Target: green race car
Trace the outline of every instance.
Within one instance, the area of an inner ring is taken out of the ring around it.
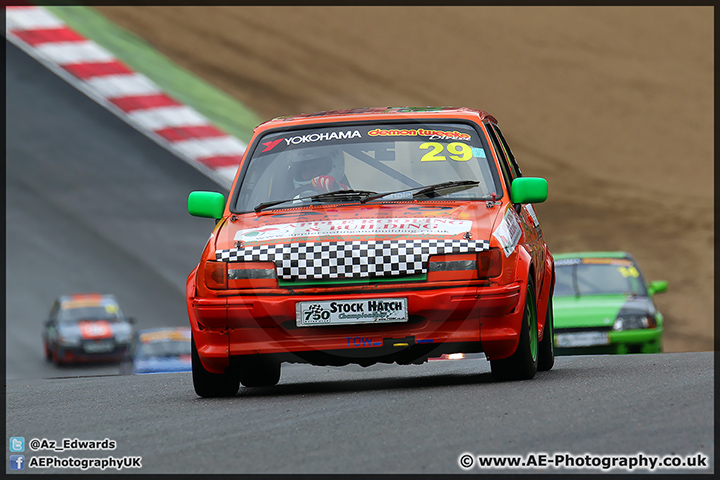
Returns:
[[[555,351],[560,355],[589,354],[655,353],[662,351],[663,316],[657,309],[652,300],[653,295],[667,290],[667,281],[654,281],[647,284],[634,258],[626,252],[577,252],[575,253],[555,254],[556,281],[553,299]]]

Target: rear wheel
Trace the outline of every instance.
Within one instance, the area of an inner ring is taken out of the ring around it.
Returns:
[[[257,387],[274,386],[279,382],[281,371],[281,363],[268,358],[256,357],[258,358],[249,357],[241,361],[238,370],[239,379],[243,386],[248,387]]]
[[[46,341],[44,341],[43,344],[44,353],[44,357],[46,361],[51,362],[52,360],[52,356],[51,351]]]
[[[552,291],[548,300],[548,306],[547,317],[545,325],[543,339],[539,344],[539,348],[538,371],[546,371],[551,370],[554,364],[554,320],[552,302]]]
[[[227,397],[236,395],[239,389],[239,380],[236,376],[229,373],[216,374],[207,371],[204,367],[201,362],[193,339],[191,339],[191,351],[192,373],[193,383],[196,394],[202,397]]]
[[[498,380],[519,380],[530,379],[534,377],[538,368],[538,330],[536,300],[533,283],[528,281],[523,318],[518,346],[514,354],[508,358],[497,360],[491,360],[491,373]]]

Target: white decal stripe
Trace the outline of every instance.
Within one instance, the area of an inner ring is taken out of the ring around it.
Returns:
[[[445,235],[456,235],[471,230],[473,222],[469,220],[465,220],[434,218],[408,218],[395,217],[391,218],[380,218],[333,220],[265,225],[261,227],[242,230],[235,233],[234,240],[248,241],[289,240],[293,238],[313,236],[312,237],[343,235],[359,235],[400,234],[415,235],[422,234]]]
[[[196,159],[205,157],[229,155],[242,155],[245,149],[245,145],[234,137],[227,136],[221,137],[201,139],[194,139],[179,141],[173,143],[174,147],[188,156]]]
[[[6,30],[27,30],[53,28],[60,28],[64,26],[63,22],[46,10],[35,7],[6,7],[5,11],[6,15]]]
[[[163,147],[177,153],[179,157],[225,188],[230,188],[237,171],[237,165],[217,167],[203,163],[203,157],[243,155],[246,146],[241,140],[218,138],[187,142],[179,148],[172,142],[156,133],[158,129],[180,127],[211,126],[211,122],[193,108],[186,106],[160,107],[134,111],[129,113],[120,109],[108,99],[139,95],[151,95],[163,93],[160,87],[142,74],[92,77],[86,80],[79,79],[63,67],[73,64],[116,61],[115,56],[94,42],[89,40],[53,42],[36,46],[28,44],[17,35],[21,32],[42,29],[69,28],[62,20],[43,7],[29,6],[6,6],[6,36],[8,40],[33,57],[56,74]]]
[[[161,89],[157,85],[142,74],[135,73],[133,74],[121,74],[95,77],[86,81],[87,85],[92,88],[99,94],[107,98],[114,98],[127,96],[144,95],[149,95],[161,93]]]
[[[79,42],[61,42],[44,44],[36,47],[37,53],[49,60],[60,65],[65,65],[77,63],[102,62],[107,62],[115,60],[112,54],[92,41],[83,41]]]
[[[128,117],[133,121],[145,128],[153,131],[165,128],[209,125],[209,121],[192,108],[185,106],[174,106],[134,111],[129,113]]]
[[[521,229],[518,216],[514,209],[510,206],[508,206],[505,212],[503,219],[493,233],[493,235],[499,242],[503,248],[506,257],[509,257],[513,252],[521,236]]]

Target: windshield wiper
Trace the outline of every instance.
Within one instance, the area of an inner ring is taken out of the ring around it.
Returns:
[[[435,184],[425,187],[413,194],[413,198],[414,198],[431,193],[437,194],[439,191],[444,190],[461,191],[479,185],[480,181],[464,180],[452,181]]]
[[[420,186],[407,189],[388,192],[378,193],[372,191],[360,190],[340,190],[303,197],[280,200],[260,203],[253,209],[257,212],[269,207],[296,200],[301,200],[310,199],[314,201],[320,201],[328,199],[348,197],[358,200],[363,203],[390,195],[413,191],[412,199],[425,195],[434,194],[444,190],[461,191],[479,185],[479,181],[467,180],[458,180],[438,183],[426,186]]]
[[[253,209],[257,212],[269,207],[292,201],[296,201],[309,199],[313,201],[321,201],[327,199],[356,199],[362,201],[366,196],[376,194],[374,191],[358,190],[340,190],[308,196],[260,203]]]
[[[432,193],[438,194],[437,193],[442,190],[446,190],[461,191],[479,185],[479,181],[465,180],[461,180],[457,181],[450,181],[424,186],[415,187],[407,189],[381,193],[367,196],[360,201],[362,204],[372,200],[386,196],[396,194],[418,190],[411,196],[414,198]]]
[[[361,200],[370,195],[378,194],[374,191],[360,190],[356,190],[350,189],[348,190],[338,190],[325,193],[318,194],[310,197],[313,201],[318,201],[327,199],[331,200],[337,198],[354,199]]]
[[[259,212],[266,208],[284,203],[296,200],[302,200],[311,198],[311,195],[306,197],[293,198],[287,199],[274,201],[266,202],[261,203],[254,207],[255,212]]]

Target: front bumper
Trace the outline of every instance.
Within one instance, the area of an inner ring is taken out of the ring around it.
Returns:
[[[608,336],[608,343],[604,345],[578,346],[567,347],[558,345],[557,334],[568,333],[569,331],[563,331],[556,333],[555,340],[555,353],[559,355],[605,354],[651,353],[660,353],[662,350],[662,338],[663,328],[660,327],[652,329],[642,329],[619,331],[606,331]]]
[[[58,354],[62,362],[67,363],[81,363],[104,362],[118,362],[127,357],[129,350],[129,344],[115,344],[111,351],[97,352],[88,351],[85,342],[79,346],[58,346]]]
[[[220,298],[188,298],[188,307],[193,336],[201,360],[206,369],[215,373],[223,372],[230,364],[230,358],[250,355],[272,355],[284,361],[301,361],[315,364],[340,365],[349,363],[368,364],[387,361],[410,362],[419,358],[453,352],[485,352],[487,359],[504,358],[516,351],[522,318],[525,290],[519,282],[504,286],[484,287],[472,286],[419,290],[376,291],[371,293],[328,293],[239,296]],[[398,298],[407,298],[409,321],[401,323],[300,327],[296,326],[296,303],[301,301]]]

